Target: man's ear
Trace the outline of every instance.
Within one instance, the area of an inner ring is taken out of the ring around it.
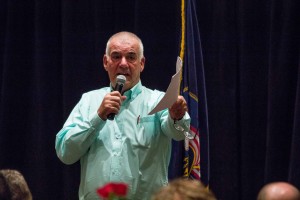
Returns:
[[[106,55],[104,55],[103,58],[103,65],[105,70],[107,71],[107,61],[108,63],[107,59],[108,59]]]
[[[144,56],[141,60],[140,65],[141,63],[140,71],[141,73],[144,69],[145,63],[145,58]]]

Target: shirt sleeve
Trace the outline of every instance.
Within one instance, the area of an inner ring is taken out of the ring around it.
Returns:
[[[63,127],[56,136],[55,147],[57,155],[62,162],[66,164],[72,164],[79,160],[88,150],[91,145],[98,136],[100,130],[102,129],[106,122],[99,117],[97,113],[97,109],[92,110],[88,99],[84,94],[79,102],[74,108],[68,118]]]
[[[182,140],[185,138],[185,132],[188,132],[190,128],[190,120],[191,120],[189,115],[187,112],[181,120],[177,120],[176,122],[177,126],[179,126],[182,128],[178,129],[178,128],[176,129],[174,125],[174,121],[170,116],[167,108],[166,110],[164,110],[161,116],[161,127],[163,132],[169,137],[177,141]]]

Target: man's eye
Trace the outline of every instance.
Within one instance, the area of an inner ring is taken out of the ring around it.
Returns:
[[[117,54],[112,54],[111,57],[113,60],[117,60],[121,58],[121,55]]]
[[[135,61],[137,58],[138,57],[134,54],[129,54],[131,55],[127,55],[126,58],[128,61]]]

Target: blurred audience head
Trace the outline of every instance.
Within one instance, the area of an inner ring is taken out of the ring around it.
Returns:
[[[168,185],[161,188],[158,192],[153,195],[152,200],[216,200],[216,199],[213,193],[200,182],[201,181],[179,178],[181,179],[176,179],[172,181],[170,181]]]
[[[3,174],[0,173],[0,200],[10,200],[11,198],[10,191],[8,185],[7,185],[5,177],[4,178]]]
[[[19,171],[15,170],[7,169],[3,169],[5,170],[0,170],[0,199],[3,200],[32,200],[32,195],[26,182],[23,176]]]
[[[285,182],[273,182],[268,184],[267,184],[261,188],[258,195],[257,200],[300,200],[300,195],[299,191],[296,187],[289,183]]]

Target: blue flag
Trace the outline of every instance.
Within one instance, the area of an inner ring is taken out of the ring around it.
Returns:
[[[195,0],[186,0],[185,7],[185,43],[182,81],[181,88],[181,93],[185,98],[188,104],[189,112],[191,118],[190,135],[191,135],[190,139],[186,139],[185,146],[185,162],[184,176],[188,176],[189,178],[201,180],[204,184],[209,185],[209,137],[208,120],[206,96],[205,77],[203,60],[201,43],[196,10]]]
[[[181,11],[182,19],[181,49],[180,56],[183,60],[183,64],[182,79],[180,89],[180,93],[187,101],[189,113],[191,117],[191,122],[190,131],[184,142],[177,142],[173,141],[172,156],[169,168],[169,178],[172,179],[181,176],[188,178],[200,180],[206,185],[209,185],[209,137],[208,120],[206,94],[205,78],[201,43],[196,10],[195,0],[182,0],[182,7]]]

